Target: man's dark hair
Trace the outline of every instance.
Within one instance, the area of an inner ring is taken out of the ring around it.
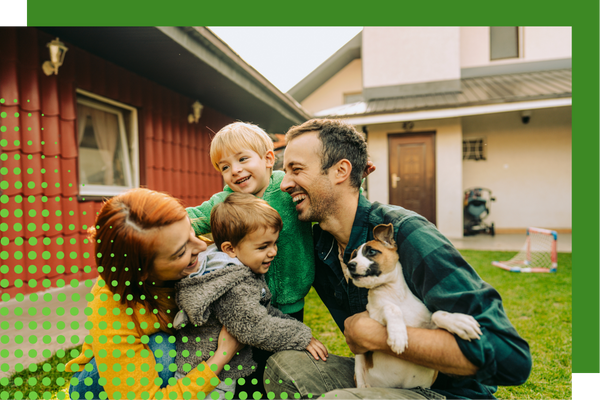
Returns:
[[[340,120],[326,119],[312,119],[302,124],[290,128],[286,135],[286,141],[289,142],[305,133],[312,132],[318,132],[318,136],[322,143],[321,154],[321,170],[324,175],[330,168],[342,159],[346,159],[351,163],[352,167],[350,182],[351,186],[359,189],[362,181],[368,158],[367,145],[365,140],[352,125]]]

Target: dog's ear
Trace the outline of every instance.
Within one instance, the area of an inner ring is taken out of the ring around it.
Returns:
[[[342,270],[347,284],[351,278],[351,276],[348,270],[348,267],[344,264],[342,264]],[[357,250],[359,249],[356,249],[352,251],[350,258],[350,260],[354,259],[357,255]]]
[[[392,223],[388,224],[383,224],[377,225],[374,229],[373,233],[375,239],[383,243],[385,247],[392,249],[396,249],[396,243],[394,239],[394,229]]]
[[[341,265],[344,278],[347,284],[351,278],[351,276],[348,270],[348,269],[347,265],[342,263]]]

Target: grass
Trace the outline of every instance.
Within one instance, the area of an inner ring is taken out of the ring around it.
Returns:
[[[536,273],[526,274],[512,273],[490,265],[490,260],[508,260],[515,253],[505,252],[462,251],[463,256],[473,265],[481,277],[496,288],[502,296],[504,307],[511,321],[519,333],[530,345],[533,363],[532,373],[525,384],[515,387],[500,387],[496,396],[503,399],[568,399],[572,397],[572,314],[571,310],[572,298],[571,253],[558,253],[558,271],[552,274]]]
[[[509,260],[515,253],[462,250],[462,254],[484,280],[496,288],[502,296],[504,307],[511,321],[519,333],[530,345],[533,361],[532,373],[525,384],[515,387],[499,387],[495,397],[502,399],[568,399],[572,397],[571,380],[572,368],[571,351],[572,341],[571,308],[571,253],[558,253],[558,272],[553,274],[524,274],[512,273],[490,265],[492,260]],[[0,399],[26,398],[69,399],[66,390],[72,373],[64,371],[64,365],[70,358],[69,351],[59,352],[50,359],[26,368],[10,377],[0,380]],[[327,309],[312,289],[306,299],[305,314],[305,323],[313,329],[313,334],[326,345],[330,353],[346,356],[353,356]]]
[[[69,399],[68,392],[69,383],[73,372],[65,371],[65,364],[72,358],[70,354],[72,349],[67,350],[59,350],[47,360],[34,364],[33,363],[19,371],[22,367],[17,366],[17,372],[13,374],[10,378],[4,378],[0,379],[0,397],[2,400],[9,399],[46,399],[50,400],[57,399]],[[81,345],[73,348],[81,352]]]

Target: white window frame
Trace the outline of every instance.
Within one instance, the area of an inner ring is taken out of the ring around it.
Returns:
[[[124,173],[127,186],[85,185],[79,183],[79,196],[99,196],[108,197],[117,195],[132,188],[139,187],[139,141],[138,116],[136,108],[81,89],[76,89],[77,94],[84,96],[90,99],[89,100],[77,95],[77,103],[117,115],[118,119],[120,138],[126,165]],[[123,110],[127,110],[130,114],[129,125],[126,126],[123,114]],[[79,168],[79,159],[78,161],[78,170]],[[130,138],[128,141],[128,134]]]

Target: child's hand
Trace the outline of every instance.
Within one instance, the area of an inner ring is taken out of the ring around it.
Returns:
[[[214,355],[209,358],[206,362],[209,366],[216,365],[217,369],[212,371],[217,375],[222,371],[225,365],[231,361],[231,360],[245,345],[239,341],[227,331],[227,330],[223,325],[218,338],[218,346]]]
[[[223,352],[223,354],[229,356],[229,360],[238,352],[245,347],[245,344],[238,342],[237,338],[236,338],[229,333],[227,329],[223,326],[220,332],[218,339],[218,344],[217,353]]]
[[[376,170],[376,167],[373,162],[369,159],[367,161],[367,165],[364,172],[363,173],[363,179]]]
[[[323,361],[326,361],[328,356],[328,351],[326,347],[318,340],[313,337],[310,342],[306,348],[306,350],[310,352],[316,360],[319,360],[319,356]]]

